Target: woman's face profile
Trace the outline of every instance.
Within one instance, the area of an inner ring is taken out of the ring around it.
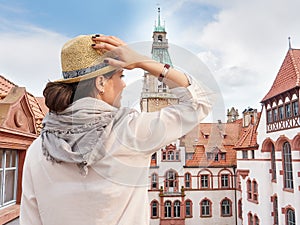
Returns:
[[[103,99],[102,100],[111,105],[118,108],[121,106],[121,102],[122,92],[126,85],[122,78],[124,76],[123,74],[123,70],[116,72],[112,77],[105,82],[104,87],[104,92],[101,97]]]

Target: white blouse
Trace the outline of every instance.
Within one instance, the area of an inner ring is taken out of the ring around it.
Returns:
[[[187,133],[199,124],[201,120],[207,116],[211,107],[211,92],[191,79],[191,85],[187,88],[180,87],[171,90],[179,99],[179,104],[166,107],[156,112],[136,112],[120,109],[118,113],[124,113],[107,134],[105,144],[106,153],[102,159],[88,168],[88,174],[84,176],[80,174],[77,165],[70,163],[53,163],[47,160],[43,154],[40,137],[36,139],[28,149],[24,165],[23,176],[23,190],[21,204],[20,225],[148,225],[150,221],[148,197],[149,180],[148,175],[151,154]]]

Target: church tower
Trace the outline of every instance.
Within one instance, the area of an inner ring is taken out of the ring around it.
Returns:
[[[145,72],[144,77],[144,81],[143,88],[141,96],[141,111],[151,112],[159,110],[164,107],[173,104],[177,104],[178,100],[172,93],[171,95],[169,88],[162,82],[158,81],[158,79],[147,72]],[[166,37],[167,33],[165,30],[165,26],[161,25],[160,14],[160,8],[158,8],[158,21],[155,25],[152,38],[153,38],[152,49],[151,53],[153,59],[164,64],[168,64],[173,67],[171,59],[168,50],[168,40]]]

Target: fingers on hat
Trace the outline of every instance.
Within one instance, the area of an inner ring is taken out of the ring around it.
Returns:
[[[125,67],[125,62],[123,62],[119,60],[111,58],[105,58],[103,61],[103,62],[112,66],[121,68]]]

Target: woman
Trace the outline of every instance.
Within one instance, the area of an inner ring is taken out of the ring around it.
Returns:
[[[116,37],[101,35],[81,35],[64,44],[61,55],[62,70],[64,78],[54,82],[49,82],[44,91],[45,101],[50,111],[46,116],[43,122],[44,127],[40,137],[36,139],[27,151],[23,174],[23,192],[21,206],[20,225],[26,225],[72,225],[149,225],[149,208],[147,192],[148,172],[150,156],[161,147],[166,145],[187,133],[196,126],[208,113],[210,109],[209,93],[184,74],[170,67],[138,54],[126,46],[124,42]],[[147,71],[172,87],[172,91],[179,99],[179,104],[166,107],[157,112],[145,112],[139,113],[134,110],[120,107],[121,94],[125,84],[122,80],[123,69],[133,69],[140,68]]]

